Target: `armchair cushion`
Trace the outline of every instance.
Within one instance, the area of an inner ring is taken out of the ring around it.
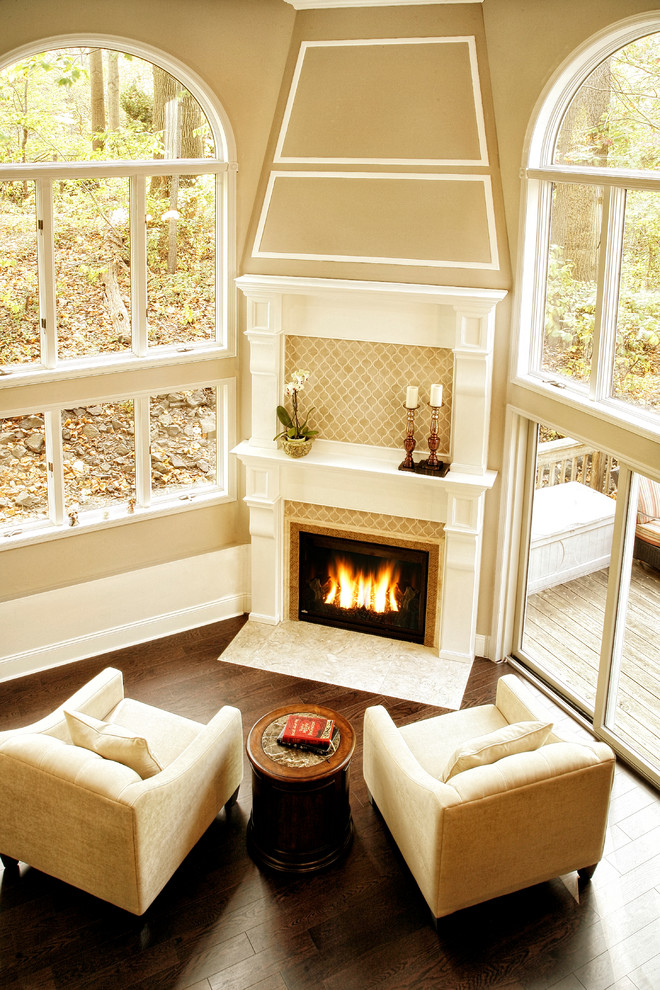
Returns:
[[[535,750],[545,743],[552,729],[552,723],[537,721],[523,721],[504,726],[494,731],[472,739],[459,746],[452,755],[441,778],[444,783],[463,771],[477,767],[489,765],[507,756]]]
[[[147,740],[122,726],[105,722],[80,712],[64,711],[65,716],[72,742],[76,746],[92,751],[102,757],[124,765],[132,769],[143,779],[148,779],[161,771],[163,767],[151,749]]]

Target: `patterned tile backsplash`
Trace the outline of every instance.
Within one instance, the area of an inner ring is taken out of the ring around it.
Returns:
[[[433,521],[334,507],[286,500],[284,510],[286,519],[319,524],[365,535],[386,534],[404,539],[423,540],[443,546],[444,536],[444,524]]]
[[[405,386],[419,386],[419,407],[415,416],[416,453],[428,450],[427,438],[430,432],[431,413],[428,404],[431,383],[443,384],[443,402],[439,416],[439,455],[449,452],[452,397],[453,357],[452,349],[287,335],[285,341],[285,381],[289,381],[294,370],[303,369],[310,371],[310,378],[299,398],[299,408],[304,418],[313,407],[309,424],[323,439],[401,449],[406,433]]]

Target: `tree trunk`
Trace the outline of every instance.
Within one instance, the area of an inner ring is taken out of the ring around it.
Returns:
[[[108,254],[108,267],[102,276],[105,302],[117,339],[122,341],[131,340],[131,323],[129,314],[121,295],[117,276],[120,266],[126,267],[121,257],[121,252],[123,245],[121,236],[113,230],[109,230],[104,239]]]
[[[572,264],[573,279],[585,282],[595,281],[597,276],[598,254],[602,208],[602,190],[596,186],[587,186],[569,183],[559,183],[556,187],[552,224],[552,241],[563,248],[563,260]],[[588,143],[591,148],[591,160],[583,163],[606,166],[608,152],[606,114],[610,101],[611,84],[609,63],[605,60],[591,75],[580,91],[580,97],[572,102],[563,121],[557,143],[556,161],[564,162],[572,149]]]
[[[178,83],[169,73],[153,64],[153,84],[154,88],[153,107],[153,132],[162,134],[164,148],[166,141],[166,105],[176,99]],[[169,182],[166,176],[155,176],[151,178],[150,191],[151,195],[169,196]],[[163,153],[156,153],[155,158],[163,158]]]
[[[89,54],[90,91],[91,109],[92,149],[97,150],[103,148],[104,140],[102,136],[106,129],[102,49],[92,49]]]
[[[202,126],[204,119],[199,105],[190,93],[186,92],[181,102],[181,158],[201,158],[203,153],[203,144],[202,135],[194,133]]]
[[[119,130],[120,122],[120,104],[119,53],[114,51],[108,51],[107,69],[108,75],[107,86],[108,130],[115,132]]]
[[[21,154],[23,163],[27,162],[27,145],[29,134],[26,122],[27,118],[29,90],[29,70],[26,68],[24,72],[23,110],[24,114],[24,122],[21,129]],[[27,180],[23,179],[23,198],[27,199],[29,193]]]

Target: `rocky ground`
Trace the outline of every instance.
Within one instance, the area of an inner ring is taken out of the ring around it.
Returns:
[[[135,503],[135,431],[132,401],[105,403],[65,410],[62,415],[62,433],[64,485],[67,513],[82,513],[87,508],[109,507],[116,502],[126,502],[131,508]],[[151,481],[153,495],[177,491],[190,491],[198,484],[215,480],[216,448],[215,389],[207,388],[171,393],[152,398],[150,407]],[[46,446],[43,414],[0,420],[0,524],[47,517],[48,513]]]

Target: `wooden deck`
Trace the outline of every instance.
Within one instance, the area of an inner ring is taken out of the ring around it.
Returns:
[[[564,584],[534,594],[528,597],[523,652],[540,668],[567,685],[590,706],[594,704],[604,618],[608,571],[604,569]],[[660,572],[646,568],[635,560],[633,567],[619,677],[619,690],[612,728],[622,739],[656,768],[660,770]]]

